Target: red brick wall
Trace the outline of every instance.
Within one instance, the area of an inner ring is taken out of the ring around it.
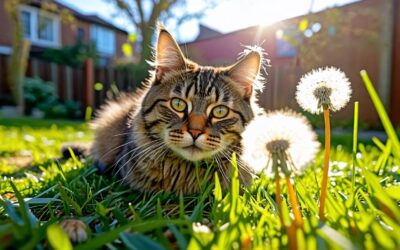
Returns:
[[[2,1],[0,1],[0,26],[1,24],[0,33],[0,46],[11,46],[12,40],[12,31],[10,27],[11,27],[11,21],[10,17],[6,11],[4,7],[4,2]]]
[[[61,23],[61,45],[63,46],[75,44],[77,40],[78,29],[80,28],[83,29],[84,33],[84,37],[83,41],[85,42],[89,42],[90,34],[90,24],[84,21],[83,21],[76,19],[74,24],[72,25],[64,23]]]
[[[122,50],[122,44],[126,42],[127,40],[127,35],[121,32],[115,31],[116,35],[116,56],[119,58],[123,56],[124,56]]]

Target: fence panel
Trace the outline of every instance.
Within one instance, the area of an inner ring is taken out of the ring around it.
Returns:
[[[60,100],[63,101],[72,100],[78,102],[82,105],[82,112],[86,109],[83,105],[86,94],[84,89],[86,76],[87,73],[83,67],[74,68],[66,65],[61,65],[35,58],[29,58],[27,68],[26,77],[38,77],[45,81],[51,82],[55,87]],[[110,90],[112,84],[115,84],[119,91],[125,91],[131,88],[134,80],[130,71],[115,69],[111,66],[104,67],[95,67],[93,70],[94,83],[100,82],[103,86],[103,88],[100,92],[93,89],[91,91],[94,98],[94,109],[98,108],[105,102],[108,97],[107,94]],[[10,57],[7,55],[0,55],[0,104],[11,104],[12,102],[11,92],[8,83],[8,64]]]

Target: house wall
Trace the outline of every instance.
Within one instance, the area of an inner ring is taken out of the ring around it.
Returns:
[[[11,20],[9,15],[6,11],[4,7],[5,7],[3,2],[1,2],[0,5],[0,22],[1,26],[0,31],[0,46],[11,46],[12,40],[12,31],[10,27],[11,27]]]
[[[83,41],[88,42],[90,42],[90,32],[91,24],[85,21],[80,20],[78,19],[74,25],[65,24],[61,24],[62,26],[62,46],[74,44],[77,40],[78,29],[81,28],[84,32],[84,37]],[[127,34],[117,30],[113,30],[115,34],[115,40],[116,38],[115,47],[116,45],[115,52],[115,57],[122,57],[123,55],[121,48],[122,44],[126,42],[127,38]]]
[[[393,11],[395,16],[394,27],[393,51],[392,74],[391,92],[390,113],[391,118],[394,123],[400,126],[400,2],[395,0]]]
[[[61,42],[62,46],[71,45],[76,43],[77,42],[78,34],[78,30],[79,28],[83,29],[84,33],[84,37],[83,41],[85,42],[89,42],[90,36],[90,24],[87,22],[76,19],[74,25],[67,24],[65,23],[61,23],[61,31],[62,29],[61,36]]]
[[[324,12],[286,20],[267,27],[254,27],[227,34],[207,40],[197,41],[182,45],[183,51],[187,51],[190,59],[205,64],[220,64],[234,61],[243,49],[242,44],[252,44],[261,45],[268,54],[267,58],[271,59],[271,67],[266,67],[266,84],[263,92],[260,96],[260,104],[267,109],[274,109],[288,107],[301,111],[295,99],[296,85],[303,74],[314,68],[328,66],[334,66],[343,70],[352,83],[353,93],[349,104],[342,110],[332,115],[333,120],[351,122],[353,118],[353,103],[358,100],[360,104],[360,119],[362,123],[371,126],[380,126],[379,118],[361,79],[359,72],[363,69],[367,70],[370,77],[376,88],[380,89],[380,68],[387,66],[389,62],[382,62],[381,57],[382,50],[385,45],[380,36],[382,29],[382,18],[394,14],[383,12],[384,0],[364,0],[364,1],[337,8]],[[319,22],[323,25],[321,31],[309,39],[304,39],[301,46],[296,47],[297,51],[296,56],[279,57],[276,41],[276,30],[297,26],[305,17],[310,23]],[[400,100],[399,90],[394,98],[392,90],[392,99]],[[336,27],[335,32],[328,32],[330,26]]]
[[[127,35],[121,32],[116,32],[116,51],[116,56],[119,58],[124,56],[123,52],[122,51],[122,46],[126,41],[127,43]]]

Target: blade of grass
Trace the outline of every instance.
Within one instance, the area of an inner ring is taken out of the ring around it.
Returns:
[[[353,132],[353,140],[352,159],[352,180],[351,193],[354,197],[355,180],[355,176],[356,160],[357,147],[358,135],[358,118],[359,108],[359,104],[360,103],[356,102],[354,104],[354,113]]]
[[[121,233],[129,229],[142,233],[144,233],[161,227],[165,227],[170,224],[175,225],[183,225],[189,222],[182,220],[162,220],[156,219],[158,220],[148,220],[144,222],[131,221],[130,223],[107,232],[102,234],[95,238],[81,245],[77,245],[75,249],[78,250],[91,249],[95,249],[99,248],[112,241],[118,238]]]
[[[350,207],[354,207],[355,188],[355,184],[356,164],[357,161],[356,156],[357,152],[358,134],[358,128],[359,106],[359,102],[355,102],[354,105],[354,109],[353,128],[353,138],[352,157],[352,177],[351,188],[351,192],[349,200]]]
[[[63,186],[59,184],[59,189],[62,200],[66,203],[67,206],[72,206],[76,212],[78,216],[82,216],[82,209],[73,199],[69,197]]]
[[[48,226],[47,231],[47,238],[49,242],[52,247],[53,248],[57,250],[72,250],[73,248],[71,243],[67,235],[64,231],[59,224],[52,224]]]
[[[360,73],[365,86],[377,111],[383,126],[390,140],[392,141],[393,145],[393,153],[396,157],[396,158],[400,159],[400,143],[392,124],[379,97],[368,75],[366,70],[361,70]]]

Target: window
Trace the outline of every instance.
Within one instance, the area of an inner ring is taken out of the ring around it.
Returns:
[[[54,27],[53,29],[54,24],[54,20],[50,18],[39,14],[38,18],[39,22],[38,29],[38,37],[40,40],[53,41],[55,40],[54,35]]]
[[[57,16],[48,12],[46,12],[36,8],[28,6],[21,6],[20,9],[21,18],[24,29],[24,34],[26,38],[30,39],[33,44],[41,46],[51,47],[55,47],[59,45],[59,20]]]
[[[96,25],[92,25],[91,28],[91,39],[94,43],[96,47],[96,49],[99,53],[107,55],[114,55],[115,53],[115,34],[112,30]]]
[[[21,16],[22,24],[24,28],[24,33],[25,37],[30,37],[31,35],[31,13],[27,11],[21,11]]]
[[[80,41],[84,41],[85,32],[83,28],[79,27],[77,30],[77,40]]]

